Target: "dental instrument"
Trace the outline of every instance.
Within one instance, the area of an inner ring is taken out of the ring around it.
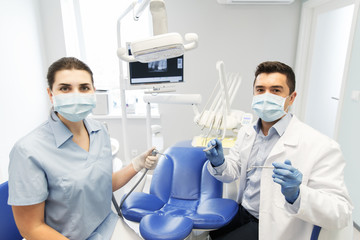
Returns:
[[[241,77],[239,73],[226,72],[225,69],[224,62],[218,61],[216,65],[216,68],[218,72],[218,79],[209,99],[206,103],[202,111],[194,111],[195,113],[194,121],[200,128],[202,132],[199,136],[194,136],[192,143],[193,147],[205,147],[204,151],[208,151],[206,144],[209,139],[216,138],[225,140],[226,148],[229,148],[233,146],[235,142],[238,129],[242,126],[249,123],[252,119],[252,115],[239,110],[231,109],[231,106],[234,101],[241,84]]]
[[[216,147],[217,146],[217,142],[215,145],[212,145],[202,150],[205,152],[206,152]],[[223,142],[224,138],[220,138],[219,141]]]
[[[202,150],[205,152],[210,150],[216,147],[218,145],[213,145],[204,149]]]
[[[254,169],[257,168],[270,169],[274,169],[274,166],[259,166],[253,165],[255,166],[251,166],[251,167],[247,169],[247,172],[249,172]]]
[[[211,120],[211,123],[208,131],[204,138],[204,142],[203,144],[205,145],[209,136],[210,136],[210,134],[212,131],[215,121],[215,114]]]

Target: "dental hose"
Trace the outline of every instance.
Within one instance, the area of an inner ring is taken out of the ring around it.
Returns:
[[[149,169],[145,169],[145,170],[141,177],[137,182],[125,196],[122,200],[119,207],[117,211],[119,216],[123,218],[123,216],[121,212],[121,209],[124,203],[124,202],[128,197],[134,190],[139,184],[145,176],[147,174],[148,170]],[[113,201],[117,202],[116,201],[114,195],[113,196]]]
[[[123,217],[123,216],[121,212],[121,209],[125,201],[129,196],[135,189],[139,184],[145,176],[147,173],[149,169],[144,168],[146,169],[140,178],[127,194],[125,196],[122,200],[120,204],[120,206],[118,206],[114,195],[113,193],[112,197],[112,201],[115,207],[118,214],[122,219]],[[161,153],[155,149],[154,149],[151,154],[152,156],[156,156],[158,154],[162,155],[167,159],[166,155]]]

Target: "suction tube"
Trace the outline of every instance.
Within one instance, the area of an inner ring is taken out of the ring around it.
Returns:
[[[115,198],[114,193],[112,196],[112,201],[119,216],[119,217],[123,218],[123,216],[121,210],[122,207],[125,201],[129,196],[132,193],[142,180],[144,178],[148,171],[146,168],[144,172],[138,181],[137,182],[125,196],[122,200],[119,207],[118,205]],[[162,155],[167,159],[166,155],[161,153],[155,149],[152,152],[152,156],[156,156],[158,154]]]

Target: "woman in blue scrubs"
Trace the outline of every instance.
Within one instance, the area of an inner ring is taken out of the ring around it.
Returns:
[[[143,168],[151,169],[155,168],[158,158],[151,155],[152,148],[132,160],[130,164],[117,172],[113,173],[110,139],[106,128],[97,121],[86,118],[95,106],[95,91],[93,83],[93,74],[89,67],[78,59],[72,57],[59,59],[49,67],[47,76],[48,82],[48,94],[53,107],[48,120],[17,142],[10,153],[9,176],[9,196],[8,203],[12,206],[15,220],[19,230],[23,237],[29,240],[34,239],[70,239],[74,240],[97,239],[114,239],[114,232],[120,232],[124,238],[127,233],[130,239],[140,238],[111,210],[111,204],[112,192],[117,190],[123,186]]]

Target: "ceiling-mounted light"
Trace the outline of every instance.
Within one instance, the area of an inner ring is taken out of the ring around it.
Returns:
[[[163,34],[157,35],[141,40],[134,41],[130,43],[130,47],[132,55],[129,55],[126,48],[119,48],[117,52],[119,58],[125,61],[131,62],[138,61],[143,63],[157,61],[159,60],[177,57],[183,55],[185,51],[193,49],[197,47],[198,42],[198,38],[197,34],[193,33],[189,33],[185,34],[185,41],[188,43],[184,43],[183,39],[180,34],[176,33],[167,33]]]

